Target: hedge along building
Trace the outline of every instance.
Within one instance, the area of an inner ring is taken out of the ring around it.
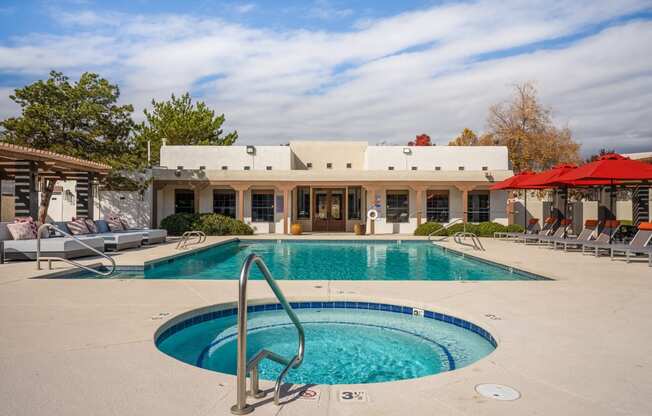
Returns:
[[[492,221],[507,224],[506,191],[489,191],[491,185],[512,175],[508,167],[508,156],[506,147],[420,146],[370,146],[365,142],[296,141],[284,146],[162,146],[160,153],[161,166],[153,169],[153,226],[165,217],[177,213],[199,213],[214,212],[237,218],[251,225],[257,233],[288,233],[292,223],[300,223],[304,231],[321,232],[350,232],[357,223],[366,223],[367,234],[412,233],[419,224],[428,221],[447,223],[460,220],[472,222]]]

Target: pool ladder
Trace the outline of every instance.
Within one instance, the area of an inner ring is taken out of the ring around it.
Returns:
[[[190,238],[196,237],[197,241],[192,244],[200,244],[206,241],[206,234],[201,231],[192,230],[194,231],[187,231],[183,233],[176,246],[176,249],[185,249],[189,244]]]
[[[286,299],[261,257],[253,253],[247,256],[242,267],[239,280],[238,312],[237,321],[237,378],[236,383],[237,403],[231,407],[231,413],[238,415],[248,414],[254,410],[254,406],[247,404],[246,400],[247,396],[246,383],[247,374],[251,374],[251,389],[249,393],[254,397],[261,398],[265,396],[265,392],[259,389],[259,373],[258,364],[265,359],[269,359],[285,366],[277,378],[274,390],[274,403],[279,406],[280,390],[282,382],[288,371],[293,368],[297,368],[301,365],[304,356],[305,338],[304,331],[300,321]],[[297,354],[289,360],[271,351],[262,348],[248,363],[246,357],[247,345],[247,285],[251,269],[254,264],[258,267],[270,287],[297,330],[299,339]]]

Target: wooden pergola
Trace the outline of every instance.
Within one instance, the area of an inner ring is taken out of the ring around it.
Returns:
[[[85,160],[49,151],[0,142],[0,182],[5,179],[13,179],[15,183],[15,216],[30,216],[37,219],[39,210],[38,186],[39,182],[46,179],[57,180],[75,180],[77,193],[76,216],[93,218],[93,184],[96,178],[106,175],[110,172],[111,167],[101,163]]]

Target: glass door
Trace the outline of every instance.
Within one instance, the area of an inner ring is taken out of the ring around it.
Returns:
[[[335,231],[345,231],[346,224],[345,219],[345,189],[315,189],[313,195],[314,206],[313,225],[313,231],[324,231],[328,232]]]

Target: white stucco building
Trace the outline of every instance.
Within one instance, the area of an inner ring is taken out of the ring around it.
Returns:
[[[489,191],[491,185],[512,175],[508,165],[507,147],[411,146],[369,146],[366,142],[308,141],[295,141],[286,146],[162,146],[160,154],[161,166],[153,169],[152,222],[155,226],[166,216],[181,212],[216,212],[238,218],[251,225],[257,233],[287,233],[291,223],[300,223],[304,231],[321,232],[350,232],[356,223],[365,223],[367,233],[383,234],[394,233],[412,233],[417,225],[427,221],[447,223],[460,219],[471,222],[492,221],[507,224],[506,191]],[[378,214],[372,225],[368,211],[375,210]]]

